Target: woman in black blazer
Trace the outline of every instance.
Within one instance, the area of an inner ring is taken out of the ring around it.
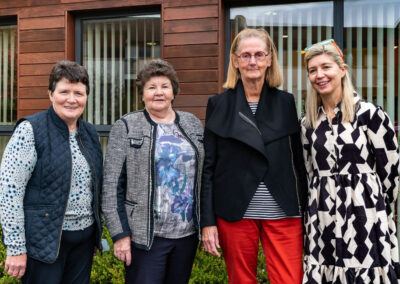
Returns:
[[[271,283],[301,283],[302,275],[302,223],[301,218],[306,197],[307,185],[299,135],[300,130],[293,95],[277,89],[281,84],[282,80],[275,46],[266,30],[246,29],[239,33],[232,43],[228,77],[225,85],[226,91],[209,99],[207,107],[204,141],[205,155],[201,196],[201,221],[203,245],[206,251],[217,256],[220,243],[226,264],[230,283],[257,283],[256,277],[258,246],[260,239],[265,253],[268,275]]]

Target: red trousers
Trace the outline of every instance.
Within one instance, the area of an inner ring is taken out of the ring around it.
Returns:
[[[217,217],[219,237],[224,259],[225,261],[230,284],[253,284],[258,282],[256,276],[259,245],[260,239],[264,251],[268,276],[271,284],[298,284],[302,282],[303,273],[302,266],[302,251],[303,247],[302,228],[302,223],[301,218],[288,218],[273,220],[243,219],[237,222],[229,222]]]

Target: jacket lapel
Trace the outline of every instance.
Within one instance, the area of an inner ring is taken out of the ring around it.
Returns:
[[[267,144],[275,140],[277,140],[283,137],[291,135],[300,131],[295,105],[290,103],[290,100],[282,97],[283,96],[290,96],[290,94],[281,92],[277,89],[268,87],[268,85],[264,84],[255,117],[257,124],[261,132],[264,143]]]
[[[224,103],[224,105],[220,105],[211,115],[206,124],[206,128],[218,135],[225,138],[231,138],[243,142],[261,153],[262,155],[266,157],[265,153],[264,142],[260,130],[248,104],[244,92],[243,85],[239,79],[237,86],[227,95],[227,99]]]

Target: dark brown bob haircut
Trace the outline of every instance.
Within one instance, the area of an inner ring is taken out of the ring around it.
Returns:
[[[86,94],[89,95],[90,88],[89,87],[89,77],[87,71],[84,67],[79,64],[75,62],[66,60],[62,60],[55,64],[50,74],[48,90],[50,90],[52,94],[56,88],[56,84],[61,80],[65,78],[71,83],[83,83],[86,87]]]
[[[179,87],[179,81],[176,72],[171,64],[161,59],[156,59],[158,60],[153,60],[144,65],[144,66],[141,70],[138,75],[137,80],[138,91],[140,98],[142,98],[144,86],[152,77],[161,76],[166,76],[170,81],[173,89],[174,99],[178,95],[180,90]]]

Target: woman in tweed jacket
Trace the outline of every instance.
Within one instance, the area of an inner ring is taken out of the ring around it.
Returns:
[[[110,234],[114,242],[114,255],[126,264],[126,283],[188,283],[198,242],[199,214],[199,195],[203,157],[203,130],[201,122],[192,114],[173,110],[172,102],[179,91],[179,83],[173,67],[165,61],[155,60],[147,64],[141,71],[138,77],[138,88],[146,109],[127,114],[115,123],[111,131],[105,160],[102,208]]]

